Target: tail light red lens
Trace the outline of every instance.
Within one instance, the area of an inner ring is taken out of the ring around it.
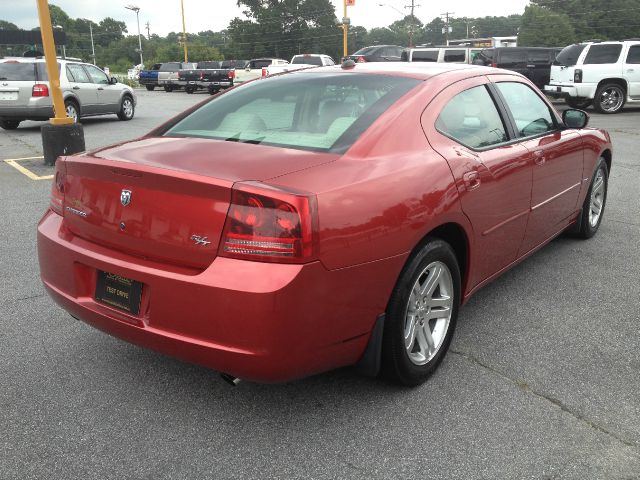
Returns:
[[[32,97],[48,97],[49,95],[49,89],[47,85],[45,84],[35,84],[32,88]]]
[[[233,69],[228,72],[228,78],[230,79],[234,79],[235,77],[235,69],[234,71]]]
[[[50,206],[51,210],[59,215],[63,216],[63,209],[65,190],[65,183],[66,177],[61,159],[57,161],[56,170],[52,186],[50,200]]]
[[[357,63],[366,63],[367,61],[365,57],[363,56],[359,56],[361,57],[358,57]]]
[[[262,77],[267,77],[269,74],[268,69],[263,67],[262,70]]]
[[[268,262],[287,263],[307,263],[316,257],[317,232],[316,197],[312,195],[303,195],[251,184],[243,184],[239,187],[234,187],[220,247],[219,256]]]
[[[498,63],[492,63],[489,65],[493,68],[497,68],[498,67],[497,64]]]
[[[574,74],[574,82],[577,83],[581,83],[583,78],[583,71],[580,69],[575,69]]]

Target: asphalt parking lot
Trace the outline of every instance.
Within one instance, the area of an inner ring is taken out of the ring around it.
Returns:
[[[399,388],[343,369],[288,384],[262,385],[245,382],[232,389],[214,372],[121,342],[71,318],[47,297],[39,280],[35,240],[35,226],[49,202],[51,167],[43,167],[41,156],[40,123],[26,122],[15,132],[0,131],[0,160],[20,159],[13,162],[0,161],[0,280],[0,479],[54,479],[343,478],[640,479],[640,187],[640,109],[634,108],[614,116],[592,115],[591,125],[610,129],[615,147],[607,209],[599,234],[588,242],[561,237],[481,291],[462,309],[451,351],[430,381],[416,389]],[[121,123],[115,116],[83,121],[88,149],[136,137],[209,95],[140,91],[135,120]]]

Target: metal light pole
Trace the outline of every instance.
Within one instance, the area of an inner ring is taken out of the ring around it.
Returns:
[[[93,63],[95,66],[96,62],[96,57],[95,52],[93,35],[92,28],[92,24],[91,22],[89,23],[90,29],[91,44],[92,50],[92,57]]]
[[[139,46],[140,64],[142,69],[144,66],[143,59],[143,55],[141,41],[140,25],[139,20],[139,14],[140,8],[136,6],[130,5],[125,7],[125,8],[135,12],[136,13],[137,21],[138,34]]]
[[[184,7],[184,0],[181,0],[182,21],[183,29],[183,40],[184,58],[184,62],[187,63],[188,61],[188,56],[187,39],[185,22]]]

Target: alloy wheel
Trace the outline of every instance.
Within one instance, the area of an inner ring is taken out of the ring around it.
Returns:
[[[599,98],[600,105],[602,109],[607,112],[616,112],[621,108],[624,101],[624,92],[620,87],[616,86],[610,86],[602,91]]]
[[[454,290],[452,276],[449,269],[444,263],[437,261],[430,264],[421,272],[413,286],[406,309],[404,333],[405,348],[410,361],[416,365],[425,365],[435,357],[447,336],[453,309],[453,301]]]
[[[76,108],[74,104],[72,103],[68,103],[65,107],[65,109],[66,113],[69,118],[73,119],[73,122],[76,123],[78,122],[78,113]]]
[[[130,118],[133,117],[134,107],[133,108],[133,103],[130,98],[129,99],[128,97],[123,100],[122,107],[123,112],[126,118]]]
[[[592,188],[590,200],[589,221],[592,228],[597,226],[601,216],[604,204],[606,193],[606,175],[603,168],[599,168],[595,176]]]

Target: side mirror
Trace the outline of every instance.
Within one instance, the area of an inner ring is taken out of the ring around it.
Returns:
[[[589,120],[589,115],[585,112],[581,110],[573,109],[568,109],[563,112],[562,117],[564,123],[568,128],[577,129],[581,129],[585,128],[588,124]]]
[[[110,77],[109,79],[109,83],[110,85],[114,85],[118,83],[118,81],[116,77]]]

